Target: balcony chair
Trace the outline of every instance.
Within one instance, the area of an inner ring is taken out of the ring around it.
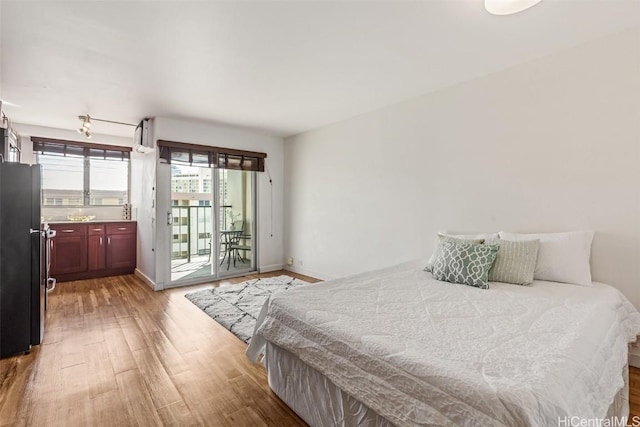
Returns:
[[[247,245],[246,241],[251,239],[251,235],[245,233],[245,221],[237,221],[242,223],[236,226],[236,230],[239,230],[240,233],[234,234],[234,238],[232,244],[230,245],[230,249],[232,252],[234,267],[236,266],[236,261],[239,260],[243,263],[247,262],[245,257],[239,252],[242,251],[246,254],[246,251],[251,251],[252,249],[251,245]]]

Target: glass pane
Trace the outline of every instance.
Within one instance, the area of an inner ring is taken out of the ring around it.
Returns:
[[[171,281],[178,281],[214,277],[217,264],[214,261],[215,251],[213,215],[212,170],[208,168],[171,163],[171,199],[173,222],[171,229]]]
[[[212,200],[211,192],[212,186],[212,169],[194,166],[189,166],[177,164],[171,164],[172,175],[171,184],[171,193],[207,193],[197,197],[190,197],[189,200]],[[181,197],[175,196],[172,200],[177,200]]]
[[[218,169],[219,185],[218,192],[220,209],[218,213],[220,226],[220,276],[224,276],[254,270],[255,266],[254,247],[254,232],[255,228],[254,219],[255,208],[254,203],[254,192],[255,172],[226,169]]]
[[[38,161],[42,169],[42,201],[44,206],[76,206],[83,205],[83,178],[84,158],[81,156],[65,156],[42,154],[38,154]]]
[[[90,205],[121,205],[128,202],[128,184],[129,162],[120,160],[90,158]]]

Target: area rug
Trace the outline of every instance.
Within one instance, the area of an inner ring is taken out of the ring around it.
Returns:
[[[247,344],[253,333],[257,318],[266,299],[274,293],[288,289],[292,287],[308,284],[307,282],[284,275],[274,277],[254,279],[237,284],[227,285],[216,288],[203,290],[187,294],[184,296],[212,318]]]

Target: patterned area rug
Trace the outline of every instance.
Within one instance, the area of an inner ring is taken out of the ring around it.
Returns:
[[[284,275],[275,277],[255,279],[236,284],[222,286],[218,288],[208,289],[186,294],[185,297],[208,315],[247,344],[253,333],[257,318],[265,301],[271,294],[294,287],[307,284],[307,282]]]

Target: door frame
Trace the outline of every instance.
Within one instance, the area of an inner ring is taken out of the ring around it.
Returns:
[[[258,198],[257,173],[251,170],[252,200],[252,209],[253,219],[251,229],[252,265],[249,269],[227,275],[220,275],[220,267],[217,260],[213,275],[190,279],[171,280],[172,225],[169,221],[172,208],[171,185],[171,165],[158,157],[156,172],[156,224],[157,230],[155,242],[156,262],[156,284],[161,289],[165,289],[199,284],[231,278],[244,276],[258,271],[258,256],[257,252],[258,244],[257,230],[258,208],[257,204]],[[219,232],[220,226],[219,221],[219,177],[218,168],[212,168],[212,192],[213,202],[212,206],[213,226],[212,246],[215,246],[215,252],[212,252],[212,263],[220,257]]]

